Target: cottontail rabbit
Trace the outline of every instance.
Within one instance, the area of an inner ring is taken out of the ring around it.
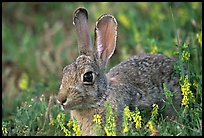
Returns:
[[[93,47],[90,35],[88,23],[88,12],[83,8],[79,8],[74,12],[73,23],[75,25],[78,39],[78,48],[80,55],[72,64],[66,66],[63,70],[63,76],[57,99],[62,106],[62,108],[70,110],[72,119],[74,116],[82,127],[82,135],[94,135],[93,128],[95,124],[93,121],[93,115],[98,113],[104,117],[106,112],[106,103],[111,103],[114,112],[117,113],[116,122],[118,129],[122,127],[122,115],[125,104],[131,109],[135,109],[136,105],[140,109],[151,109],[153,103],[157,103],[160,107],[163,106],[166,100],[163,88],[163,83],[165,83],[168,89],[173,92],[177,92],[176,96],[173,97],[174,106],[179,109],[181,101],[181,97],[179,83],[179,76],[174,72],[173,67],[174,58],[172,58],[161,55],[146,55],[134,56],[112,68],[108,73],[105,73],[106,66],[110,57],[111,57],[114,52],[116,44],[117,30],[117,23],[115,18],[111,15],[106,14],[100,17],[96,23],[95,30],[95,47]],[[171,107],[166,109],[166,115],[170,115],[173,111]]]

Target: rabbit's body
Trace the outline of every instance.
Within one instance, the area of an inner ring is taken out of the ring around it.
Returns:
[[[122,128],[122,118],[124,107],[127,105],[131,109],[135,110],[135,107],[139,107],[139,109],[151,109],[152,104],[156,103],[161,107],[163,106],[166,100],[163,88],[164,82],[169,90],[177,93],[173,100],[174,104],[177,109],[180,107],[181,99],[178,76],[173,69],[173,65],[174,59],[172,58],[161,55],[146,55],[134,56],[112,68],[107,74],[105,72],[106,66],[109,59],[112,55],[115,49],[117,32],[117,23],[115,19],[112,15],[104,15],[97,21],[95,31],[95,42],[96,48],[93,49],[87,23],[88,15],[87,11],[81,7],[74,12],[74,22],[77,31],[80,56],[76,60],[76,61],[64,68],[62,81],[57,99],[61,104],[64,110],[65,109],[71,110],[71,117],[76,118],[78,122],[82,127],[82,135],[94,135],[94,128],[95,124],[92,117],[96,114],[100,114],[102,117],[102,124],[104,124],[106,112],[106,106],[109,102],[112,105],[113,111],[116,116],[116,121],[117,133]],[[171,116],[173,112],[172,107],[166,108],[165,114]]]
[[[163,85],[165,83],[168,89],[172,92],[177,92],[177,95],[173,98],[176,98],[175,103],[176,108],[178,109],[180,105],[181,101],[181,95],[179,83],[179,75],[174,72],[173,65],[174,59],[172,58],[161,55],[142,55],[138,56],[134,56],[126,61],[121,62],[120,64],[114,67],[109,71],[107,75],[110,80],[110,87],[119,87],[116,85],[123,85],[123,90],[116,90],[120,96],[124,92],[124,88],[126,89],[126,92],[123,97],[127,96],[128,101],[124,103],[134,110],[136,106],[142,109],[151,109],[151,105],[155,103],[160,105],[160,108],[164,104],[166,100],[164,92]],[[171,114],[168,115],[171,116]]]

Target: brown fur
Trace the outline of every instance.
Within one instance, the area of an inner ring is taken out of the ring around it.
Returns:
[[[126,105],[133,109],[138,106],[141,109],[151,109],[152,104],[156,103],[161,107],[164,105],[166,100],[163,89],[163,84],[164,82],[169,90],[177,93],[173,100],[176,108],[179,109],[181,101],[181,95],[178,76],[173,69],[173,62],[176,61],[172,58],[161,55],[140,55],[134,56],[112,68],[106,75],[105,73],[106,65],[109,59],[115,50],[117,31],[117,23],[115,19],[112,15],[105,15],[99,18],[96,24],[95,39],[95,48],[90,44],[89,31],[85,28],[89,25],[82,25],[83,23],[87,24],[88,15],[86,9],[78,8],[74,15],[75,26],[78,33],[79,51],[80,55],[73,64],[68,65],[64,68],[62,81],[57,100],[61,103],[63,108],[71,111],[71,117],[76,119],[82,126],[82,135],[94,135],[93,129],[94,125],[93,118],[93,114],[100,114],[103,116],[102,121],[104,125],[106,112],[106,104],[111,102],[115,115],[116,113],[116,119],[117,133],[122,129],[122,118],[123,110]],[[90,84],[83,82],[84,73],[92,72],[93,82],[89,82]],[[174,110],[170,107],[165,111],[165,115],[170,116],[174,114]],[[106,35],[111,33],[111,36]]]

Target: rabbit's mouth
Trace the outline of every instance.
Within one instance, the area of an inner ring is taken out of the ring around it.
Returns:
[[[80,110],[92,108],[94,108],[96,107],[92,105],[95,105],[92,103],[88,103],[81,99],[80,101],[74,101],[68,98],[67,97],[67,101],[65,103],[61,104],[61,108],[63,111],[70,110],[78,110],[79,109]]]
[[[73,110],[77,108],[77,106],[72,105],[74,106],[66,105],[61,105],[61,109],[64,111],[69,110]]]
[[[82,109],[83,108],[83,104],[79,101],[73,101],[72,99],[68,98],[65,100],[67,101],[62,104],[61,103],[61,108],[64,112],[64,110],[69,110]]]
[[[61,109],[64,111],[69,110],[73,110],[78,108],[78,105],[72,105],[68,104],[70,105],[61,105]]]

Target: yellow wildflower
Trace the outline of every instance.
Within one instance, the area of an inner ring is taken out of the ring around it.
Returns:
[[[157,104],[153,104],[152,107],[153,107],[151,117],[152,119],[156,120],[158,112],[158,105]]]
[[[141,128],[141,124],[142,118],[140,115],[140,111],[139,111],[138,107],[136,107],[135,112],[132,112],[130,111],[128,106],[127,105],[124,109],[123,122],[123,133],[125,133],[129,131],[129,127],[128,129],[129,124],[128,120],[133,122],[135,123],[135,127],[136,129]]]
[[[2,127],[2,133],[5,137],[6,136],[8,132],[6,128],[7,127]]]
[[[148,127],[151,134],[150,136],[154,136],[159,134],[159,132],[156,128],[152,120],[149,120],[146,127]]]
[[[197,88],[198,86],[198,84],[196,80],[195,81],[194,79],[193,86]]]
[[[128,18],[123,14],[120,14],[119,17],[119,21],[127,28],[131,27],[130,26],[130,23]]]
[[[182,83],[182,75],[180,75],[179,82],[180,86]]]
[[[135,113],[133,113],[133,119],[135,123],[135,127],[136,129],[141,128],[141,121],[142,119],[140,115],[140,112],[137,106],[136,109]]]
[[[200,7],[201,3],[199,2],[192,2],[192,7],[195,11],[196,10]]]
[[[136,129],[141,128],[141,120],[142,120],[141,116],[138,116],[137,119],[135,126]]]
[[[202,45],[202,30],[201,32],[196,34],[196,36],[201,47]]]
[[[153,126],[153,122],[152,121],[148,121],[148,124],[147,124],[150,131],[153,132],[154,128]]]
[[[29,78],[27,74],[25,73],[23,73],[20,78],[18,84],[19,88],[24,91],[26,91],[28,88]]]
[[[103,135],[104,133],[104,131],[102,129],[101,122],[101,118],[102,118],[100,114],[96,114],[93,116],[93,120],[96,124],[94,128],[94,135],[99,136]]]
[[[186,75],[184,80],[184,84],[181,84],[181,91],[183,96],[182,103],[182,104],[185,108],[186,110],[188,108],[189,102],[190,100],[195,101],[195,98],[191,90],[190,89],[191,83],[189,83],[188,76],[189,75]]]
[[[114,115],[112,111],[112,106],[109,104],[107,108],[108,108],[108,110],[106,116],[106,123],[104,129],[106,133],[107,136],[116,136],[116,127]]]
[[[65,136],[71,136],[71,132],[67,129],[64,127],[63,126],[63,131],[65,134]]]
[[[109,127],[104,127],[105,132],[107,136],[116,136],[116,131],[114,131],[108,128]]]
[[[116,134],[115,134],[106,127],[104,129],[107,136],[116,136]]]
[[[67,124],[68,127],[71,128],[73,124],[72,120],[69,120]]]
[[[168,50],[164,51],[164,53],[163,51],[164,55],[168,56],[172,56],[172,52],[171,52]]]
[[[77,136],[81,136],[81,132],[80,125],[78,124],[76,119],[74,119],[73,122],[73,128],[72,128],[76,135]]]
[[[49,126],[50,125],[54,126],[54,121],[51,117],[50,120]]]
[[[151,48],[151,54],[154,54],[158,52],[158,49],[156,45],[153,45]]]
[[[58,112],[57,118],[57,122],[58,122],[61,129],[65,134],[65,136],[70,136],[71,134],[71,133],[64,125],[65,118],[65,114],[61,112],[59,114]]]
[[[108,118],[108,121],[111,129],[112,127],[114,129],[116,127],[115,120],[114,116],[112,116]]]
[[[81,131],[79,125],[74,125],[73,128],[73,130],[76,134],[76,136],[81,136]]]
[[[190,57],[190,53],[186,51],[183,51],[182,54],[182,60],[184,61],[188,61]]]
[[[124,109],[124,115],[127,116],[127,119],[128,117],[130,122],[132,119],[131,115],[131,111],[130,111],[128,106],[127,105]]]
[[[145,128],[149,128],[150,133],[151,131],[151,136],[158,134],[158,130],[156,129],[155,124],[154,124],[157,118],[158,110],[158,105],[157,104],[153,104],[152,107],[153,107],[151,117],[149,121],[147,123],[145,127]]]
[[[129,131],[128,126],[129,125],[125,125],[124,130],[123,128],[123,133],[125,133]]]
[[[124,109],[123,118],[123,124],[124,130],[123,128],[123,133],[125,133],[129,131],[128,124],[128,120],[131,116],[131,114],[128,106],[127,105]]]
[[[93,120],[96,124],[100,125],[101,123],[101,115],[97,114],[95,116],[94,114],[94,119]]]
[[[57,122],[62,123],[64,122],[65,118],[65,114],[61,112],[59,114],[58,112],[57,118]]]

